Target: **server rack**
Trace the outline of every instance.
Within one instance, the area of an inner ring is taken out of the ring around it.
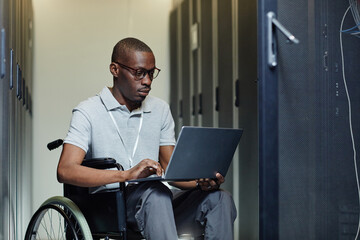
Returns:
[[[25,230],[31,213],[31,162],[32,120],[32,50],[31,42],[32,36],[32,8],[31,1],[20,1],[0,0],[0,29],[1,33],[0,46],[0,97],[1,101],[0,114],[1,112],[0,129],[1,135],[0,142],[1,149],[0,156],[1,178],[0,185],[0,210],[1,214],[0,229],[0,238],[5,239],[21,239],[24,235]]]
[[[200,59],[194,54],[192,82],[201,81],[199,85],[192,83],[194,87],[183,108],[191,107],[195,100],[190,97],[201,92],[200,114],[196,119],[204,126],[244,127],[244,135],[239,146],[239,161],[230,178],[232,189],[239,188],[234,197],[238,204],[239,216],[236,236],[248,239],[341,239],[354,238],[358,228],[359,204],[355,165],[358,159],[354,159],[349,124],[348,100],[342,74],[343,65],[351,101],[355,150],[359,150],[359,124],[354,124],[359,117],[359,105],[358,60],[360,55],[359,40],[346,32],[342,34],[344,65],[342,61],[340,42],[340,24],[349,3],[345,1],[314,0],[306,1],[271,0],[247,1],[243,0],[225,1],[192,1],[188,4],[196,8],[199,31],[199,47]],[[177,22],[184,36],[191,31],[189,24],[183,25],[185,14]],[[349,28],[356,25],[349,11],[342,25]],[[298,45],[294,39],[285,37],[281,32],[285,28],[301,41]],[[181,85],[189,78],[179,75],[176,84]],[[235,11],[228,9],[237,8],[237,18],[228,19]],[[181,55],[183,63],[189,63],[189,56]],[[184,47],[182,41],[178,41],[178,50]],[[178,100],[185,96],[183,86]],[[183,72],[181,63],[176,71]],[[235,51],[237,58],[229,58]]]
[[[260,159],[260,233],[261,239],[347,239],[355,237],[358,225],[359,205],[355,175],[355,164],[358,159],[353,159],[346,94],[346,90],[342,78],[342,68],[340,40],[340,24],[349,3],[344,1],[339,2],[327,1],[279,1],[260,1],[259,14],[261,18],[259,25],[259,74],[260,120]],[[354,109],[359,105],[358,96],[358,84],[354,81],[360,72],[356,67],[348,67],[360,57],[357,39],[349,35],[344,35],[345,71],[349,77],[348,87]],[[289,44],[274,24],[269,24],[269,12],[273,12],[277,19],[281,23],[300,40],[300,44]],[[269,25],[275,37],[277,65],[272,66],[269,60],[269,39],[268,35]],[[359,125],[353,127],[354,139],[358,143]],[[344,24],[351,27],[355,24],[348,15]],[[359,119],[358,111],[353,111],[353,119]],[[272,110],[266,111],[265,107]]]

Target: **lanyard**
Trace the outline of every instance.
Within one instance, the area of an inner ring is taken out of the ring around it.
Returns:
[[[130,153],[128,152],[124,141],[122,137],[121,136],[120,131],[111,111],[108,111],[111,118],[114,124],[120,138],[123,145],[128,156],[128,157],[130,168],[132,167],[133,159],[138,145],[139,137],[143,122],[143,113],[141,113],[139,126],[137,135],[133,150],[132,154],[128,154]]]

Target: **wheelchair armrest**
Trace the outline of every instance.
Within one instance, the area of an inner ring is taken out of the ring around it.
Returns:
[[[122,232],[126,231],[126,213],[124,192],[125,188],[125,182],[119,182],[119,188],[113,189],[109,189],[105,191],[101,191],[94,193],[90,193],[89,188],[85,187],[80,187],[68,184],[64,184],[64,196],[72,200],[80,209],[87,221],[92,232],[98,233],[115,232]],[[99,169],[110,169],[115,167],[119,170],[124,170],[123,167],[112,158],[94,158],[92,159],[85,159],[82,163],[83,166]]]
[[[119,170],[124,170],[122,166],[120,164],[116,163],[116,160],[112,158],[93,158],[91,159],[85,159],[82,163],[81,165],[88,167],[99,169],[105,169],[116,168]]]
[[[86,187],[80,187],[68,184],[64,184],[64,196],[72,200],[80,209],[84,215],[89,226],[92,232],[97,233],[118,232],[122,232],[126,231],[126,213],[124,192],[125,188],[125,182],[119,182],[119,188],[112,189],[108,189],[94,193],[91,193],[90,189]],[[115,167],[119,170],[123,170],[123,168],[120,164],[116,163],[116,160],[112,158],[95,158],[91,159],[85,159],[82,163],[83,166],[99,169],[110,169]]]

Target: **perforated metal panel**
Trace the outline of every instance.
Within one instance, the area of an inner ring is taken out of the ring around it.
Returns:
[[[320,159],[319,147],[321,143],[321,113],[319,83],[318,69],[319,65],[315,58],[319,41],[315,37],[315,33],[319,28],[315,24],[315,16],[308,2],[300,1],[291,3],[283,1],[278,1],[278,19],[301,41],[299,45],[289,45],[284,37],[278,32],[278,49],[279,123],[279,233],[280,239],[314,239],[314,221],[316,212],[314,203],[316,198],[315,183],[316,160]]]
[[[278,159],[271,159],[278,168],[273,173],[277,177],[278,185],[273,185],[276,194],[275,198],[277,215],[273,213],[278,224],[277,233],[269,236],[263,234],[263,239],[292,239],[354,239],[358,222],[359,202],[356,183],[351,139],[349,130],[348,105],[341,72],[341,63],[339,33],[341,20],[348,6],[348,1],[328,1],[322,0],[298,1],[278,0],[275,10],[278,20],[301,41],[299,45],[289,45],[284,37],[277,29],[278,57],[278,66],[272,70],[276,75],[278,87],[277,92],[278,104],[273,111],[278,111],[278,123],[277,128],[278,140],[277,145]],[[360,114],[358,110],[360,106],[360,83],[354,79],[359,79],[360,70],[357,66],[360,54],[360,40],[349,35],[344,35],[345,70],[347,75],[349,92],[352,100],[353,128],[355,136],[355,142],[359,142],[360,129],[358,121]],[[355,24],[349,15],[345,22],[348,29]],[[261,213],[272,212],[270,208],[264,208]]]

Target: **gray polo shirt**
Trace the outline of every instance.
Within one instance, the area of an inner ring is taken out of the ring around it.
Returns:
[[[155,97],[147,96],[140,108],[130,112],[125,105],[120,105],[106,86],[99,94],[80,103],[77,107],[73,109],[73,114],[69,131],[64,141],[66,143],[72,144],[83,149],[86,153],[86,159],[102,157],[108,157],[116,159],[126,170],[140,162],[143,159],[149,158],[158,161],[159,151],[159,146],[175,145],[174,122],[168,104],[164,101]],[[139,135],[137,147],[131,163],[128,155],[132,155],[138,133]],[[111,111],[120,133],[120,136],[110,115],[108,111]],[[139,133],[140,118],[143,118],[140,131]]]

